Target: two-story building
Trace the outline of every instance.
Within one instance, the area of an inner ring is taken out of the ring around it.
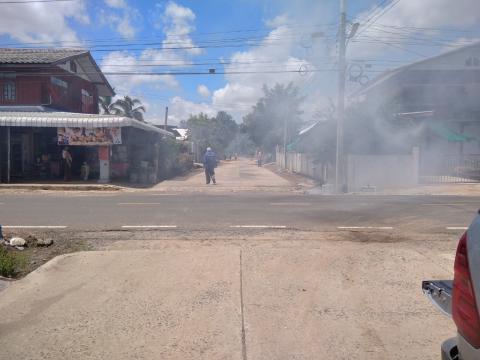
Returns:
[[[62,171],[61,166],[61,151],[64,146],[69,146],[73,159],[73,174],[80,178],[82,167],[90,169],[88,178],[109,181],[111,175],[127,177],[127,169],[134,160],[132,156],[151,152],[157,137],[171,134],[146,123],[122,116],[112,115],[99,115],[98,96],[111,97],[115,95],[111,86],[99,68],[89,51],[78,49],[40,49],[0,48],[0,182],[6,182],[36,179],[60,179]],[[150,143],[150,149],[143,149],[146,145]]]

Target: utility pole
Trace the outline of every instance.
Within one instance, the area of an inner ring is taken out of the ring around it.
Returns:
[[[11,129],[9,125],[7,128],[7,183],[10,183],[11,179]]]
[[[342,191],[342,186],[344,182],[343,173],[343,130],[345,111],[345,101],[346,55],[346,0],[340,0],[340,18],[339,41],[339,56],[338,63],[339,67],[338,82],[337,122],[336,154],[335,173],[335,189],[338,194]]]
[[[288,138],[287,132],[288,128],[287,123],[287,118],[284,114],[284,142],[283,146],[284,158],[284,166],[286,170],[287,168],[287,136]]]
[[[166,106],[165,111],[165,117],[164,126],[164,130],[167,131],[168,117],[168,106]]]

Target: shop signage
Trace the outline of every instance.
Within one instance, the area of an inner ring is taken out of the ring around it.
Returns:
[[[103,128],[91,128],[77,127],[73,128],[67,127],[59,127],[57,130],[58,145],[101,145],[122,144],[121,128],[117,127]]]

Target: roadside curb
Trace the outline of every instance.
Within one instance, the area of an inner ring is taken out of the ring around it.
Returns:
[[[56,184],[0,184],[0,190],[49,190],[72,191],[120,191],[126,189],[120,186],[112,185],[100,184],[84,185],[78,184],[80,185]]]

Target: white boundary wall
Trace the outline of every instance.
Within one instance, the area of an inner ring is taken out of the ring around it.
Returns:
[[[347,155],[347,181],[348,191],[361,191],[363,187],[373,186],[380,190],[390,188],[412,187],[418,185],[419,173],[419,153],[418,148],[414,148],[411,155]]]

